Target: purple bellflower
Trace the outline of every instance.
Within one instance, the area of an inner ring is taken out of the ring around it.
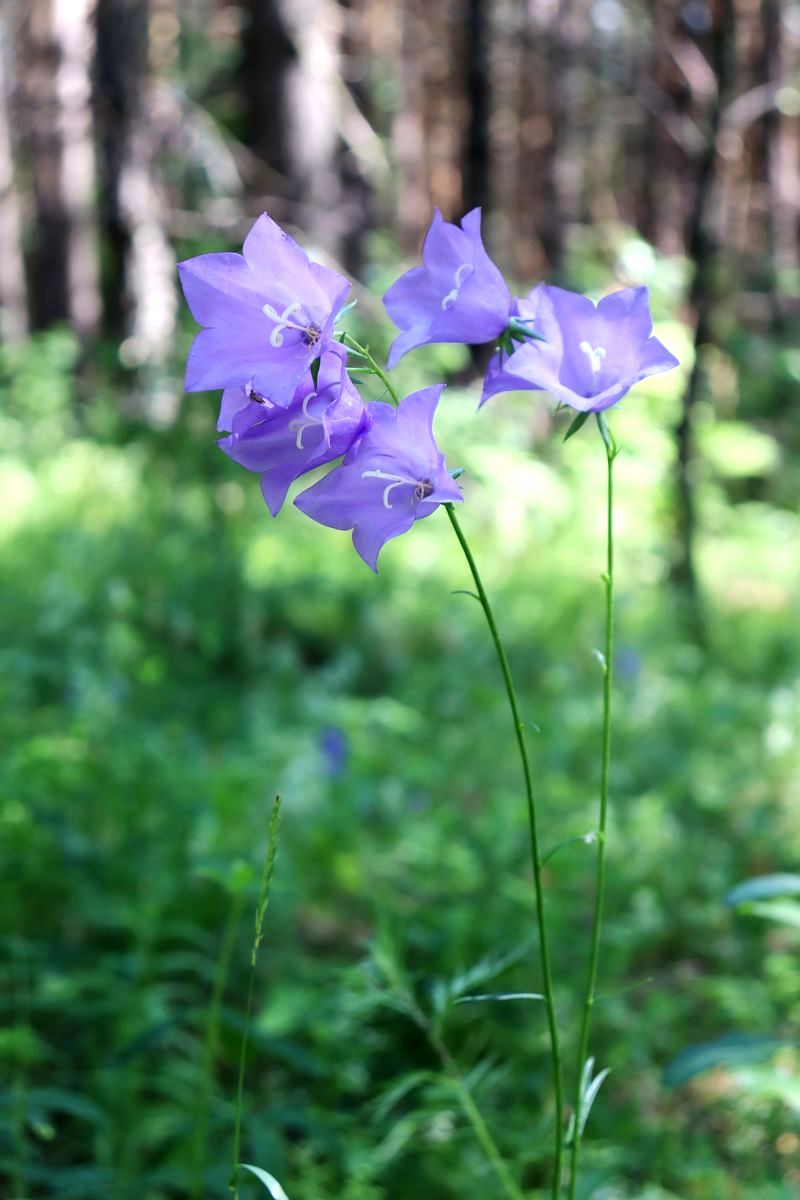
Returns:
[[[459,226],[445,222],[437,208],[422,248],[423,265],[406,272],[385,294],[384,303],[391,319],[402,331],[393,343],[388,356],[388,365],[391,369],[409,350],[425,344],[448,342],[479,344],[495,338],[506,328],[511,308],[511,295],[500,271],[490,259],[483,246],[480,233],[481,209],[477,208],[466,215]]]
[[[397,408],[381,401],[367,404],[372,425],[346,455],[341,465],[296,498],[295,504],[312,519],[336,529],[353,529],[353,543],[358,553],[372,570],[377,571],[377,559],[384,542],[409,530],[415,521],[431,515],[441,503],[462,501],[461,492],[449,473],[433,436],[432,419],[444,386],[438,385],[420,390],[403,399]]]
[[[678,361],[653,334],[647,287],[620,290],[602,298],[597,305],[583,295],[541,284],[527,298],[516,302],[520,317],[533,320],[531,327],[541,340],[526,341],[510,355],[497,354],[489,364],[480,404],[498,392],[517,390],[542,390],[553,394],[558,402],[582,412],[599,413],[620,401],[635,384],[647,377],[679,366]]]
[[[248,469],[261,474],[262,493],[273,517],[279,513],[291,483],[301,475],[344,454],[369,425],[366,407],[346,372],[346,350],[334,342],[321,358],[316,387],[310,372],[300,381],[291,404],[284,408],[260,399],[249,384],[246,388],[225,390],[220,420],[229,420],[230,436],[220,440],[219,445],[233,460]]]
[[[189,392],[250,384],[257,392],[281,407],[290,405],[302,376],[333,340],[333,320],[344,305],[350,283],[335,272],[309,260],[304,251],[266,215],[262,213],[246,237],[242,253],[210,253],[179,263],[180,281],[193,316],[204,328],[196,336],[187,361],[186,387]]]

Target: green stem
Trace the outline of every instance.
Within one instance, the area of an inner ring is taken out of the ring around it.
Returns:
[[[374,374],[380,379],[390,396],[395,406],[399,405],[400,400],[398,394],[385,371],[370,353],[368,348],[361,345],[346,331],[342,336],[345,345],[349,345],[355,352],[363,357]]]
[[[476,1137],[503,1187],[512,1200],[524,1200],[523,1192],[517,1184],[499,1150],[468,1085],[446,1047],[435,1035],[429,1034],[433,1045],[457,1094],[463,1110],[472,1127]]]
[[[505,649],[484,587],[475,561],[451,503],[444,506],[469,567],[496,651],[504,681],[524,776],[530,837],[530,848],[536,899],[537,920],[543,985],[549,1030],[556,1115],[555,1165],[552,1192],[553,1200],[560,1196],[563,1165],[564,1109],[563,1074],[551,965],[545,918],[541,854],[534,797],[532,774],[518,702]]]
[[[251,1023],[258,953],[263,936],[264,920],[269,900],[271,884],[276,856],[281,807],[280,797],[276,796],[273,806],[268,835],[267,851],[263,862],[260,887],[254,920],[254,938],[251,951],[251,966],[246,1003],[244,1028],[241,1042],[237,1085],[232,1173],[229,1189],[233,1195],[233,1200],[239,1200],[238,1183],[245,1072]]]
[[[588,1051],[591,1016],[596,997],[595,992],[598,969],[605,888],[605,857],[611,747],[611,731],[613,668],[614,596],[613,493],[613,463],[619,451],[603,417],[598,414],[598,425],[606,449],[607,467],[607,565],[604,579],[606,598],[605,643],[603,672],[603,727],[595,899],[592,929],[590,958],[580,1031],[577,1067],[577,1079],[570,1167],[569,1200],[575,1200],[581,1139],[581,1111],[582,1105],[581,1082]]]
[[[400,990],[407,1010],[412,1019],[424,1033],[440,1061],[445,1074],[458,1096],[459,1101],[479,1143],[510,1200],[524,1200],[523,1192],[514,1179],[501,1154],[468,1084],[440,1033],[415,1000],[412,993],[401,986]],[[400,980],[395,980],[396,987]]]
[[[236,1100],[235,1125],[233,1145],[233,1165],[231,1185],[234,1200],[239,1198],[238,1184],[239,1162],[240,1156],[244,1082],[250,1029],[256,972],[256,965],[252,962],[251,967],[246,1006],[245,1025],[241,1043]]]
[[[223,995],[229,974],[243,901],[243,893],[237,890],[233,895],[216,965],[207,1016],[203,1050],[202,1082],[198,1094],[198,1102],[195,1114],[192,1148],[192,1200],[200,1200],[202,1188],[203,1155],[205,1151],[211,1104],[213,1097],[214,1071],[218,1048],[220,1023]]]

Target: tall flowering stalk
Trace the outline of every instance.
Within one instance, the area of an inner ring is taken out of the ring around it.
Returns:
[[[614,626],[614,577],[613,466],[619,451],[602,413],[597,413],[597,423],[605,446],[607,466],[606,567],[603,578],[606,599],[605,636],[603,659],[603,718],[595,897],[588,972],[581,1019],[577,1060],[577,1089],[575,1097],[571,1149],[569,1197],[573,1200],[576,1194],[581,1137],[590,1104],[595,1094],[591,1064],[587,1072],[590,1023],[594,1003],[598,969],[605,890],[605,859],[611,753]]]
[[[225,387],[218,426],[231,432],[219,444],[232,459],[261,476],[263,494],[272,515],[277,516],[292,482],[324,464],[332,469],[295,498],[294,505],[318,523],[351,532],[355,550],[374,572],[385,544],[444,506],[474,583],[498,659],[520,759],[526,799],[542,986],[548,1025],[555,1113],[551,1189],[552,1200],[560,1200],[569,1144],[569,1200],[575,1200],[582,1135],[592,1103],[607,1071],[594,1076],[589,1046],[602,931],[611,741],[614,574],[613,525],[613,464],[619,452],[604,415],[640,380],[678,365],[674,357],[653,334],[646,288],[615,291],[595,304],[584,296],[540,284],[525,298],[515,298],[482,245],[479,210],[472,211],[456,227],[436,214],[423,246],[423,265],[406,273],[386,292],[385,307],[400,331],[389,353],[389,368],[413,348],[434,342],[497,342],[484,382],[480,405],[501,391],[544,391],[577,413],[566,435],[570,438],[594,414],[605,446],[607,465],[607,537],[605,647],[603,658],[603,721],[595,893],[587,974],[578,1041],[573,1112],[567,1127],[562,1046],[546,915],[539,820],[524,725],[504,644],[480,572],[454,507],[465,498],[436,441],[432,424],[445,387],[438,383],[402,397],[379,362],[347,332],[335,332],[350,287],[342,277],[314,262],[264,213],[245,240],[244,254],[209,254],[180,264],[181,278],[192,311],[202,325],[188,358],[186,389]],[[522,1194],[470,1092],[460,1087],[461,1105],[507,1196],[520,1200]],[[377,377],[389,399],[363,402],[348,373]]]

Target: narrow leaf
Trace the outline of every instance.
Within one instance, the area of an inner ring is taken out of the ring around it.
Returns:
[[[580,412],[571,423],[563,439],[565,443],[578,432],[588,420],[590,415],[588,412]]]
[[[743,905],[742,911],[748,915],[754,916],[762,919],[771,920],[784,925],[800,929],[800,904],[790,900],[779,901],[761,902]]]
[[[784,896],[800,894],[800,874],[778,873],[770,875],[758,876],[747,880],[733,888],[725,897],[725,903],[730,906],[735,906],[745,902],[770,899],[779,896]]]
[[[610,1072],[610,1068],[606,1068],[598,1073],[587,1089],[582,1098],[580,1113],[579,1128],[579,1136],[583,1135],[586,1123],[595,1099],[604,1080]]]
[[[358,299],[355,298],[344,306],[337,314],[335,318],[335,324],[337,324],[347,316],[358,304]]]
[[[481,603],[480,596],[476,593],[470,590],[466,589],[456,589],[449,594],[454,595],[464,595],[469,596]]]
[[[495,993],[471,995],[459,998],[456,1002],[457,1004],[481,1002],[486,1001],[506,1001],[529,1000],[545,1000],[544,995],[537,993],[521,992],[519,993]]]
[[[266,1189],[274,1200],[289,1200],[286,1193],[279,1182],[270,1174],[261,1168],[249,1164],[241,1163],[240,1167],[252,1173],[257,1179],[263,1183]]]
[[[766,1061],[782,1047],[791,1044],[788,1040],[769,1035],[734,1033],[722,1037],[712,1042],[702,1043],[687,1047],[668,1063],[664,1072],[664,1081],[667,1086],[678,1086],[706,1071],[721,1066],[734,1068]]]

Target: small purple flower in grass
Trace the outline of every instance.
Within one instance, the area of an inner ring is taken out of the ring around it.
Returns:
[[[511,308],[511,295],[500,271],[485,253],[480,234],[481,210],[477,208],[466,215],[459,226],[445,222],[437,208],[422,248],[423,266],[408,271],[385,293],[384,303],[391,320],[403,331],[395,340],[388,355],[388,365],[391,369],[408,351],[424,344],[448,342],[479,344],[495,338],[506,328]]]
[[[211,253],[179,263],[181,285],[194,318],[205,327],[195,338],[187,361],[186,388],[191,391],[249,385],[280,407],[290,405],[301,377],[333,340],[333,320],[344,305],[350,283],[335,272],[309,260],[303,250],[266,215],[262,213],[246,237],[242,253]]]
[[[367,404],[372,426],[354,445],[339,466],[296,498],[295,504],[312,519],[336,529],[353,529],[353,543],[360,556],[376,572],[379,553],[385,542],[409,530],[415,521],[431,515],[441,503],[462,501],[461,491],[449,474],[443,457],[433,437],[432,419],[444,386],[440,385],[420,390],[403,399],[397,408],[381,401]]]
[[[481,404],[498,392],[517,390],[542,390],[553,394],[558,402],[582,412],[601,412],[620,401],[635,384],[648,376],[672,369],[679,362],[653,334],[647,287],[624,289],[603,297],[597,305],[583,295],[541,284],[519,306],[526,306],[521,315],[534,318],[532,327],[540,340],[526,341],[510,355],[496,355],[490,363],[485,380]]]
[[[297,388],[292,402],[286,409],[259,399],[250,387],[237,389],[238,397],[225,392],[222,415],[230,421],[231,436],[220,440],[219,445],[233,460],[250,470],[261,474],[262,493],[273,517],[280,511],[290,484],[301,475],[344,454],[369,425],[369,416],[358,392],[346,373],[346,349],[334,342],[321,358],[316,387],[309,371]]]

